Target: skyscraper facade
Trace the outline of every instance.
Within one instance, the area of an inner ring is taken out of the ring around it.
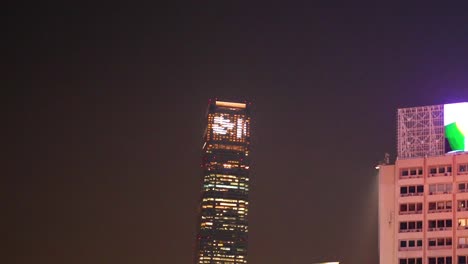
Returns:
[[[468,103],[451,104],[397,109],[397,159],[395,164],[382,164],[378,166],[379,172],[379,248],[380,264],[468,264],[468,121]]]
[[[200,264],[230,263],[241,264],[247,263],[249,185],[250,175],[250,103],[244,102],[228,102],[216,100],[210,100],[207,113],[207,125],[204,135],[202,166],[203,170],[202,177],[202,186],[199,210],[199,217],[197,239],[196,258],[195,263]]]

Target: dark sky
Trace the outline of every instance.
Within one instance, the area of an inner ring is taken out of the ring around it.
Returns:
[[[15,146],[6,159],[8,173],[5,186],[7,259],[12,263],[77,264],[128,263],[139,264],[162,263],[186,264],[193,260],[197,201],[200,189],[200,163],[205,110],[210,97],[232,100],[251,100],[254,106],[252,123],[254,172],[251,191],[249,264],[311,263],[315,261],[336,260],[351,264],[378,263],[376,165],[386,152],[396,155],[396,108],[403,107],[468,101],[468,20],[465,7],[412,4],[376,6],[337,6],[333,4],[316,5],[311,3],[294,4],[203,2],[167,7],[152,1],[143,5],[123,6],[116,3],[53,5],[44,3],[7,10],[7,25],[13,32],[5,41],[13,58],[4,72],[14,79],[6,95],[8,143]]]

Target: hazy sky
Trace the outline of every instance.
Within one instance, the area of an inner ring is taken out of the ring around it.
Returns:
[[[249,264],[307,263],[332,260],[355,264],[378,263],[376,165],[388,151],[395,159],[396,139],[396,108],[468,101],[468,19],[465,6],[445,7],[416,4],[349,7],[308,3],[298,4],[200,2],[164,8],[153,1],[143,5],[123,6],[113,2],[98,4],[38,5],[9,10],[8,26],[17,28],[6,43],[14,58],[6,73],[16,79],[7,94],[8,131],[13,131],[6,141],[15,147],[7,153],[7,168],[15,173],[6,175],[6,234],[9,263],[83,264],[122,263],[142,264],[157,263],[191,264],[194,255],[197,201],[201,189],[200,176],[201,147],[208,99],[214,97],[229,100],[246,99],[253,102],[252,133],[253,137],[249,253]]]

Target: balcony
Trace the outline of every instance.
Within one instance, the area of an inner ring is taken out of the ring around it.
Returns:
[[[422,175],[410,175],[404,176],[400,175],[399,179],[401,180],[410,179],[414,179],[421,178],[424,176]]]
[[[428,246],[428,249],[433,250],[438,250],[447,249],[451,249],[452,247],[452,245],[441,245],[439,246]]]
[[[403,197],[418,196],[423,196],[423,195],[422,191],[421,193],[401,193],[400,196]]]
[[[399,251],[418,251],[423,249],[423,247],[421,246],[417,246],[419,247],[399,247]]]
[[[407,233],[418,232],[422,232],[422,229],[420,228],[416,228],[418,229],[411,229],[399,230],[399,233]]]
[[[415,211],[400,211],[399,214],[401,215],[405,215],[418,214],[422,214],[422,210],[419,210]]]
[[[450,208],[446,208],[444,209],[438,209],[428,210],[428,213],[439,213],[446,212],[450,212],[453,210]]]
[[[446,176],[450,176],[453,174],[450,172],[445,172],[443,173],[430,173],[429,172],[428,177],[439,177]]]
[[[438,195],[447,194],[451,194],[451,191],[446,191],[444,192],[429,192],[429,195]]]
[[[452,230],[452,227],[436,227],[432,228],[428,228],[428,231],[447,231]]]

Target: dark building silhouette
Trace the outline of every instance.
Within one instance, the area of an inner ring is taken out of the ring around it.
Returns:
[[[227,102],[215,100],[210,100],[207,113],[207,127],[205,131],[204,138],[202,166],[203,170],[202,178],[202,188],[199,209],[199,217],[197,239],[196,258],[195,263],[199,264],[228,263],[247,263],[248,223],[248,204],[250,160],[250,103]]]

